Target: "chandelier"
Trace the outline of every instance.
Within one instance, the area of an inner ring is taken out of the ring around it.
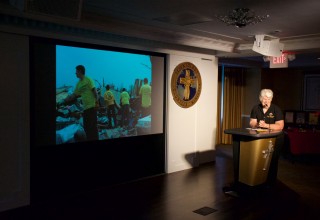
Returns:
[[[233,10],[226,16],[218,15],[217,14],[216,18],[225,23],[229,26],[234,26],[240,28],[242,28],[248,25],[253,25],[261,22],[265,19],[269,17],[269,15],[260,16],[256,15],[255,15],[254,11],[251,10],[247,8],[237,8]]]

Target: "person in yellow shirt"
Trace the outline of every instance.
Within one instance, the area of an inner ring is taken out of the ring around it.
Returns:
[[[113,120],[114,127],[117,127],[116,110],[116,105],[114,96],[110,88],[110,85],[107,85],[106,88],[106,92],[104,94],[104,99],[106,104],[107,110],[107,115],[109,120],[109,124],[108,126],[109,128],[113,128],[112,123],[112,118]]]
[[[150,114],[151,100],[151,87],[148,83],[148,79],[146,78],[144,78],[144,85],[142,85],[140,89],[139,94],[141,97],[141,117],[144,117]]]
[[[130,96],[128,92],[127,92],[125,88],[123,88],[121,93],[120,96],[121,114],[121,124],[123,127],[127,127],[129,124],[130,105]]]
[[[61,105],[69,103],[75,100],[80,97],[82,98],[83,107],[84,109],[83,114],[83,122],[84,130],[86,134],[86,140],[98,140],[99,138],[98,134],[97,121],[97,112],[96,108],[98,105],[98,96],[96,88],[93,80],[85,75],[85,67],[82,65],[77,65],[76,68],[76,75],[79,80],[75,88],[74,92],[63,100],[57,105]]]

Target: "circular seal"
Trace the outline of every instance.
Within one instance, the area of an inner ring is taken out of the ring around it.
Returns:
[[[177,105],[184,108],[188,108],[192,106],[196,103],[200,96],[202,86],[201,77],[199,71],[195,65],[189,62],[184,62],[176,66],[172,75],[171,80],[171,91],[173,98]]]

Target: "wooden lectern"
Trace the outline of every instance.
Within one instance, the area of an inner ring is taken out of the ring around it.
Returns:
[[[245,187],[247,189],[252,188],[256,188],[265,185],[271,172],[276,172],[277,168],[277,164],[278,156],[273,155],[277,149],[276,140],[278,136],[282,134],[282,131],[276,131],[260,129],[240,128],[236,128],[234,129],[228,129],[224,131],[227,134],[231,134],[233,142],[233,156],[234,178],[234,184],[231,188],[224,189],[225,193],[233,194],[234,193],[238,194],[241,189]],[[271,166],[274,168],[271,171]]]

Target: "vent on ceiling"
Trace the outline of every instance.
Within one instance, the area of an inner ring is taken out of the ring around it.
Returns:
[[[200,15],[188,12],[183,12],[181,13],[169,16],[154,18],[153,20],[171,24],[183,26],[192,25],[208,22],[212,21],[212,18],[207,17]]]
[[[81,14],[82,4],[83,0],[10,0],[11,5],[12,5],[21,10],[27,13],[48,16],[64,18],[76,20],[80,20]]]

